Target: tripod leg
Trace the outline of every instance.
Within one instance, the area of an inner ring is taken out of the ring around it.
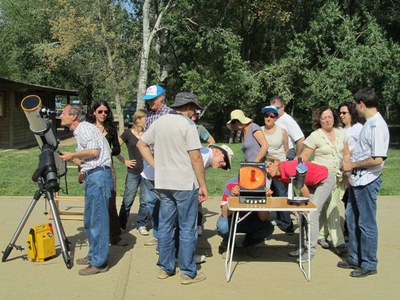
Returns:
[[[68,252],[69,250],[69,242],[67,238],[66,237],[64,229],[57,209],[55,203],[54,199],[53,192],[48,192],[47,190],[46,195],[46,197],[49,203],[55,226],[57,234],[60,244],[63,257],[65,263],[68,269],[72,268],[72,263]]]
[[[39,190],[37,191],[36,191],[34,196],[20,223],[19,224],[16,231],[13,236],[11,240],[6,248],[3,252],[2,262],[5,262],[14,247],[18,250],[22,251],[24,249],[20,246],[14,245],[17,240],[30,215],[34,208],[36,204],[42,195],[44,193]]]

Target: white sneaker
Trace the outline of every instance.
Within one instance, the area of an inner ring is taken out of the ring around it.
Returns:
[[[195,262],[196,264],[200,264],[205,262],[206,260],[206,256],[204,255],[196,255],[194,256]]]
[[[197,226],[197,234],[198,236],[202,236],[203,232],[202,226],[198,225],[200,226]]]
[[[144,236],[148,236],[149,234],[149,233],[146,228],[145,226],[141,226],[143,227],[139,227],[138,230],[139,233]]]

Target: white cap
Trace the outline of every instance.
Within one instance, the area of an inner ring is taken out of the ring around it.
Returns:
[[[224,144],[220,145],[216,144],[213,144],[209,145],[209,148],[216,148],[221,150],[224,155],[224,160],[226,164],[223,168],[223,169],[228,170],[226,169],[231,169],[232,160],[234,155],[234,153],[231,148]]]

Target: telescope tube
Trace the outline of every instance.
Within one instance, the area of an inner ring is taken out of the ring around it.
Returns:
[[[51,128],[51,121],[47,118],[43,117],[40,112],[42,108],[42,101],[40,97],[36,95],[29,95],[22,99],[21,103],[21,107],[25,114],[27,118],[30,125],[30,129],[34,134],[37,141],[41,151],[44,145],[48,145],[54,152],[54,157],[56,165],[57,170],[57,174],[59,177],[64,175],[66,172],[66,163],[60,158],[58,150],[58,142]]]

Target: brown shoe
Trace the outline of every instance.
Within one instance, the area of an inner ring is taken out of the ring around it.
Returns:
[[[86,276],[94,275],[99,273],[103,273],[108,271],[108,267],[109,266],[105,265],[101,267],[95,267],[90,265],[80,270],[79,271],[79,275]]]
[[[181,274],[181,284],[183,285],[187,285],[200,282],[205,280],[206,278],[206,276],[201,272],[197,272],[196,276],[193,278],[192,278],[185,274]]]
[[[88,257],[83,257],[85,258],[79,258],[76,260],[76,264],[79,265],[90,265],[91,261]]]
[[[168,274],[164,269],[160,268],[157,274],[157,278],[160,279],[166,279],[172,276],[177,275],[175,274],[179,272],[177,271],[171,274]]]

